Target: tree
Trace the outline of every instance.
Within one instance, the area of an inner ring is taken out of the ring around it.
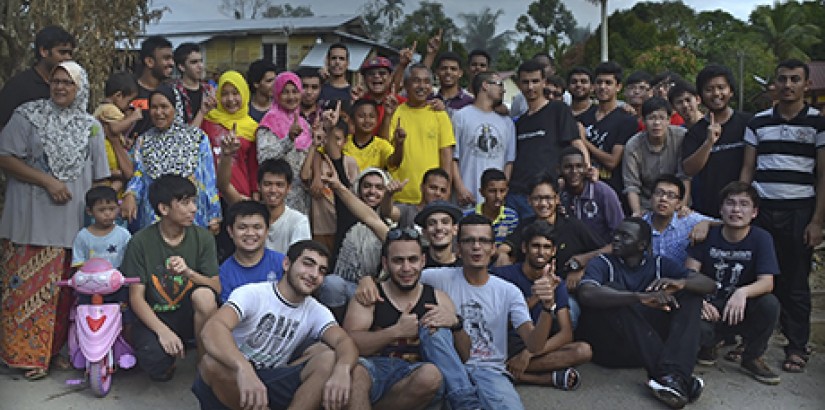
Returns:
[[[275,5],[269,6],[267,10],[262,13],[262,17],[267,18],[292,17],[309,17],[314,16],[314,14],[309,6],[302,6],[294,7],[289,4],[284,4],[282,5]]]
[[[408,47],[417,41],[418,49],[415,51],[424,54],[428,39],[442,29],[442,46],[462,54],[464,48],[458,40],[459,31],[453,20],[444,13],[443,4],[426,1],[421,1],[419,8],[405,16],[403,20],[392,29],[388,42],[392,46],[398,48]]]
[[[218,7],[219,12],[229,17],[236,19],[245,19],[247,18],[254,19],[268,10],[271,5],[271,0],[221,0],[221,3]]]
[[[527,14],[522,15],[517,19],[516,30],[525,36],[517,46],[516,51],[523,59],[527,59],[537,52],[546,52],[555,57],[561,56],[569,44],[569,34],[576,28],[576,21],[572,14],[560,0],[536,0],[528,6]]]
[[[651,73],[659,73],[668,70],[678,73],[683,76],[689,78],[694,77],[701,67],[700,61],[689,49],[674,45],[661,45],[643,52],[636,57],[634,61],[633,68],[637,70],[641,69]]]
[[[31,47],[37,30],[48,25],[55,24],[61,26],[76,37],[78,46],[74,58],[87,70],[91,87],[92,101],[98,101],[102,98],[101,93],[104,82],[115,67],[124,67],[128,65],[130,56],[120,50],[127,44],[136,45],[136,38],[142,34],[144,25],[159,18],[166,9],[154,9],[149,6],[150,0],[109,0],[104,8],[96,2],[71,0],[34,1],[30,0],[5,0],[6,4],[0,8],[0,82],[3,82],[16,72],[32,62],[27,56],[33,56]]]
[[[468,50],[479,49],[485,49],[491,56],[493,61],[497,60],[498,56],[502,51],[507,49],[512,41],[513,32],[509,30],[496,34],[497,28],[497,20],[505,12],[501,9],[494,12],[489,8],[484,8],[481,12],[475,13],[463,13],[459,14],[459,18],[464,22],[461,32],[464,40],[464,45]]]
[[[755,31],[760,37],[763,42],[774,54],[779,61],[791,58],[796,58],[806,61],[811,59],[806,50],[823,41],[818,38],[821,29],[814,23],[805,23],[804,9],[796,1],[784,4],[776,4],[772,6],[761,6],[751,13],[749,18]]]
[[[362,8],[361,15],[367,30],[373,37],[380,41],[386,41],[389,37],[391,29],[403,15],[404,0],[373,0],[364,4]]]

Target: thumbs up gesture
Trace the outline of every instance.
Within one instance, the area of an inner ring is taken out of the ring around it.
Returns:
[[[559,277],[555,275],[555,262],[550,262],[545,265],[543,273],[541,277],[535,281],[532,288],[533,294],[539,298],[545,310],[549,310],[555,308],[555,290],[561,281]]]
[[[293,115],[293,121],[291,126],[289,130],[289,138],[294,141],[303,131],[303,129],[300,124],[299,115],[296,111]]]
[[[393,326],[396,331],[396,337],[403,338],[414,337],[418,335],[419,323],[417,316],[411,311],[414,307],[414,303],[410,302],[402,312],[397,323]]]

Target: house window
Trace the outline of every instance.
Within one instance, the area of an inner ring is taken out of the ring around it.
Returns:
[[[288,63],[287,58],[287,44],[283,43],[271,44],[273,43],[265,43],[262,45],[263,49],[263,59],[266,61],[270,61],[275,64],[279,71],[286,71]]]

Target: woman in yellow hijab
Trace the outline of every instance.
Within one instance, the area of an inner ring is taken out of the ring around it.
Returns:
[[[201,127],[208,135],[212,146],[217,168],[217,160],[220,155],[221,139],[233,132],[240,143],[240,147],[235,157],[232,169],[231,184],[238,193],[244,197],[251,198],[253,193],[257,191],[257,172],[258,166],[256,154],[255,134],[258,124],[248,113],[250,94],[249,86],[243,76],[238,71],[227,71],[220,76],[217,91],[217,107],[207,113]]]

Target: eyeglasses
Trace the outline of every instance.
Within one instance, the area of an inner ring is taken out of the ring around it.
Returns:
[[[466,237],[458,239],[458,242],[462,244],[469,245],[479,244],[482,245],[491,245],[496,241],[492,238],[482,237]]]
[[[489,81],[485,81],[489,84],[500,86],[504,86],[503,81],[499,80],[498,81],[488,80]]]
[[[556,195],[550,195],[542,196],[537,195],[533,196],[530,196],[529,199],[532,202],[538,203],[543,202],[551,202],[555,200],[556,199]]]
[[[666,191],[661,189],[656,189],[652,194],[653,196],[658,197],[663,197],[669,200],[675,200],[679,199],[679,197],[678,193],[670,191]]]
[[[417,240],[422,236],[417,230],[410,228],[393,228],[387,232],[386,239],[390,241],[395,241],[404,239],[413,240]]]

